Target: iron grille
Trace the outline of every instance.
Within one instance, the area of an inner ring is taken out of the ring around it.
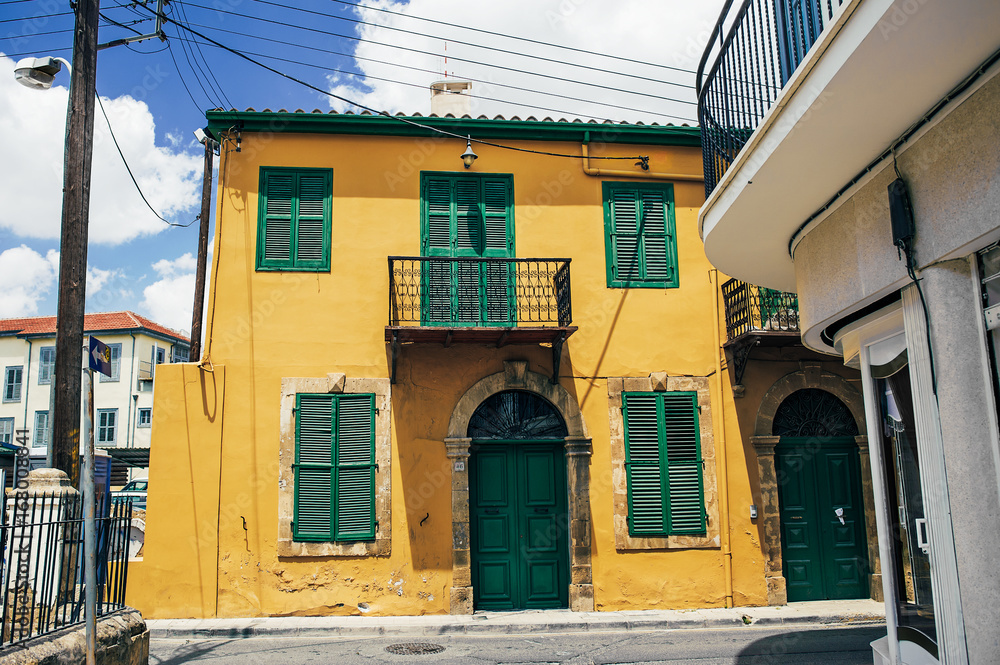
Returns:
[[[14,644],[84,622],[85,587],[84,582],[83,504],[79,495],[34,495],[14,490],[3,498],[3,522],[0,526],[0,550],[4,555],[0,575],[5,598],[0,615],[0,645]],[[97,580],[97,613],[99,617],[125,608],[125,594],[127,579],[129,535],[132,511],[131,500],[104,504],[105,511],[96,520],[97,546],[96,550]]]
[[[743,335],[753,332],[800,332],[797,294],[778,291],[746,283],[733,278],[722,285],[722,289],[725,311],[727,339],[731,341]]]
[[[570,326],[572,319],[570,277],[570,259],[447,257],[410,257],[390,256],[389,261],[389,325],[496,327],[541,326]]]
[[[744,0],[738,3],[727,0],[704,52],[696,74],[699,120],[701,126],[706,197],[711,194],[730,165],[773,105],[785,84],[845,0]],[[713,56],[712,66],[705,75],[706,65]]]

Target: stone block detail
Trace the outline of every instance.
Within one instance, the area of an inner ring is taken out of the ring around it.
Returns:
[[[473,590],[471,586],[465,586],[457,587],[450,588],[450,614],[455,615],[469,615],[473,614]]]
[[[595,612],[594,588],[592,584],[571,584],[569,590],[569,602],[571,610],[577,612]]]

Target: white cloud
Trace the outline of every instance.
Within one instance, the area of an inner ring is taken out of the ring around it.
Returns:
[[[4,250],[0,255],[0,277],[4,285],[0,293],[0,317],[6,318],[38,315],[38,302],[49,293],[54,285],[58,274],[58,253],[52,249],[44,256],[25,245]]]
[[[18,236],[51,239],[59,237],[60,224],[64,136],[68,89],[58,85],[47,91],[30,90],[16,83],[11,73],[14,62],[0,55],[0,141],[5,153],[17,157],[0,161],[0,228],[7,228]],[[172,143],[170,147],[155,145],[155,122],[146,104],[129,96],[113,99],[101,98],[122,150],[140,187],[154,209],[168,219],[186,221],[196,213],[195,208],[199,202],[202,159]],[[167,228],[145,205],[132,182],[115,146],[101,111],[96,108],[89,233],[90,242],[118,244],[140,236],[159,233]],[[68,81],[66,74],[60,73],[57,80]]]
[[[429,113],[429,83],[442,79],[446,38],[448,77],[479,79],[490,83],[473,82],[472,94],[509,102],[472,99],[472,115],[568,118],[587,118],[666,123],[692,122],[696,115],[694,100],[694,75],[654,66],[623,62],[599,56],[604,52],[643,62],[689,70],[696,69],[704,45],[718,15],[722,0],[695,2],[688,0],[617,0],[613,3],[590,0],[505,0],[501,2],[469,2],[465,0],[363,0],[367,8],[356,10],[362,19],[379,25],[359,25],[358,34],[364,39],[421,50],[435,55],[425,55],[370,43],[359,43],[354,55],[431,70],[432,74],[364,60],[356,61],[363,74],[418,84],[415,88],[369,78],[362,85],[357,77],[330,76],[330,92],[391,113]],[[588,53],[558,49],[384,13],[372,7],[581,49]],[[573,63],[641,76],[647,80],[577,68]],[[542,74],[600,85],[608,88],[590,87],[533,75]],[[359,109],[331,98],[330,107],[339,111]],[[460,44],[456,40],[505,49],[511,54]],[[428,33],[440,38],[398,32],[383,26]],[[545,96],[530,91],[542,91],[577,98],[581,101]],[[561,62],[548,62],[516,55],[521,53],[548,57]],[[512,90],[496,84],[514,85],[529,91]],[[662,81],[672,81],[689,87],[666,85]],[[628,109],[603,106],[600,101]],[[462,60],[475,60],[487,65],[474,64]]]
[[[190,331],[195,281],[196,259],[191,253],[186,253],[174,260],[162,259],[151,265],[160,278],[143,290],[144,299],[140,304],[140,308],[156,322],[179,331]]]

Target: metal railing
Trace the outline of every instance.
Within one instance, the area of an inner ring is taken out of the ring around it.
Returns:
[[[152,361],[144,361],[140,360],[138,363],[138,375],[137,377],[139,381],[152,381],[154,369]]]
[[[799,326],[798,299],[796,294],[778,291],[749,284],[735,279],[731,279],[722,285],[727,334],[727,340],[731,341],[743,335],[754,332],[800,332]]]
[[[701,59],[696,75],[699,121],[701,127],[706,196],[710,195],[732,162],[771,108],[785,84],[845,0],[727,0]],[[706,66],[714,55],[713,64],[705,75]]]
[[[4,591],[4,600],[0,618],[0,645],[14,644],[70,626],[84,623],[85,587],[84,583],[83,504],[79,495],[29,495],[23,492],[15,492],[3,498],[3,521],[0,525],[0,550],[3,554],[0,582]],[[109,504],[96,520],[97,548],[97,617],[124,609],[128,562],[128,537],[132,515],[131,501]]]
[[[572,319],[570,277],[570,259],[441,257],[389,256],[389,325],[509,327],[526,326],[570,326]]]

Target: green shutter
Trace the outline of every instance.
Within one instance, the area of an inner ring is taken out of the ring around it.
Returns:
[[[627,477],[630,533],[634,535],[661,535],[665,529],[662,469],[660,457],[660,423],[657,394],[625,394],[624,399],[624,409]]]
[[[293,539],[303,541],[346,541],[369,540],[375,538],[375,476],[376,470],[374,442],[374,396],[369,394],[355,395],[325,395],[299,394],[296,400],[296,446]]]
[[[326,395],[297,395],[296,407],[295,506],[293,524],[293,536],[295,540],[333,540],[332,519],[333,510],[332,479],[332,453],[334,445],[332,425],[334,405],[333,399]]]
[[[370,395],[343,395],[338,398],[336,488],[336,540],[365,540],[375,538],[375,515],[374,498],[375,492],[374,397]]]
[[[261,168],[261,173],[257,263],[257,270],[328,271],[330,267],[332,172],[328,169]]]
[[[696,393],[666,393],[662,395],[665,444],[668,467],[670,531],[676,534],[703,533],[706,527],[703,488],[703,474]]]
[[[676,248],[672,185],[648,183],[603,183],[608,287],[678,287]]]
[[[669,393],[627,393],[623,395],[623,416],[625,424],[626,466],[628,489],[628,522],[631,536],[659,536],[704,533],[706,529],[702,465],[696,392],[673,392]]]
[[[469,174],[426,174],[422,175],[422,254],[431,257],[509,257],[513,255],[512,178],[508,176]],[[508,324],[514,319],[513,294],[513,272],[508,265],[489,265],[476,261],[447,263],[428,261],[422,266],[422,321],[432,325],[459,325]]]

